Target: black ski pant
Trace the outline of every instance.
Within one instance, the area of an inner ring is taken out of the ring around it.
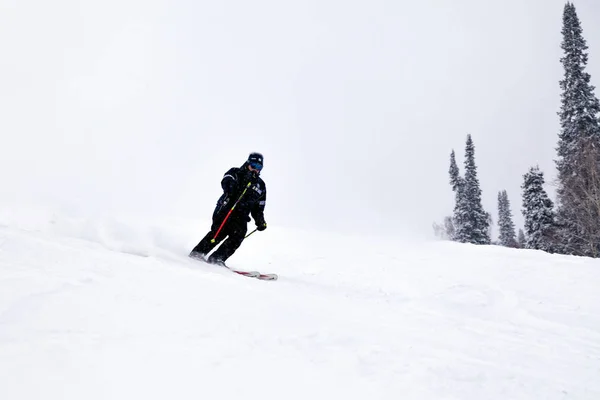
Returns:
[[[213,222],[211,229],[192,251],[191,254],[198,253],[204,256],[214,249],[217,245],[225,239],[223,243],[209,258],[208,262],[226,261],[240,246],[245,237],[247,230],[247,222],[245,218],[231,215],[216,238],[214,242],[212,242],[224,218],[218,218],[217,212],[213,217]]]

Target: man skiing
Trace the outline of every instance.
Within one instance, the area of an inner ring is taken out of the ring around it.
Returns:
[[[259,153],[251,153],[245,163],[239,168],[231,168],[225,174],[221,182],[224,193],[219,199],[213,214],[211,229],[201,241],[194,247],[189,256],[195,258],[206,260],[206,255],[218,245],[223,239],[227,238],[219,248],[208,258],[207,262],[224,266],[227,259],[234,253],[244,240],[247,230],[247,222],[251,221],[250,214],[255,222],[258,231],[266,230],[267,225],[264,218],[264,212],[266,197],[266,187],[264,182],[259,176],[263,166],[263,156]]]

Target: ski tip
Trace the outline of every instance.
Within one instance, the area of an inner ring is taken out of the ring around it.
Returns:
[[[248,277],[256,278],[260,280],[274,281],[278,279],[278,275],[276,274],[263,274],[257,271],[248,271],[232,270],[232,272]]]
[[[278,275],[276,274],[260,274],[258,277],[258,279],[263,280],[271,280],[273,281],[278,280]]]

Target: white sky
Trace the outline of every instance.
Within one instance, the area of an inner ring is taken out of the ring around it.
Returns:
[[[264,178],[268,186],[267,221],[270,225],[315,226],[319,229],[356,229],[366,233],[389,229],[429,234],[432,222],[450,213],[454,202],[447,175],[450,150],[454,148],[461,163],[467,133],[473,134],[485,208],[496,216],[497,191],[507,189],[517,222],[521,226],[520,184],[528,167],[537,163],[552,180],[558,127],[561,25],[563,0],[511,0],[490,2],[478,0],[364,1],[186,1],[131,0],[79,1],[0,0],[0,111],[0,194],[3,203],[30,201],[81,213],[129,213],[209,218],[220,192],[221,175],[231,166],[239,166],[252,150],[265,154]],[[592,83],[600,87],[600,3],[596,0],[575,1],[589,47]]]

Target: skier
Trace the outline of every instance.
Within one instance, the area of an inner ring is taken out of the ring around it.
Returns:
[[[224,193],[219,199],[213,214],[211,229],[201,241],[194,248],[188,256],[206,261],[206,255],[227,237],[223,244],[207,259],[209,263],[225,266],[225,261],[238,249],[245,237],[247,230],[247,222],[251,222],[250,213],[254,220],[258,231],[264,231],[267,226],[264,217],[264,212],[266,197],[266,187],[264,182],[259,176],[263,166],[263,156],[259,153],[251,153],[245,163],[239,168],[231,168],[225,174],[221,182]]]

